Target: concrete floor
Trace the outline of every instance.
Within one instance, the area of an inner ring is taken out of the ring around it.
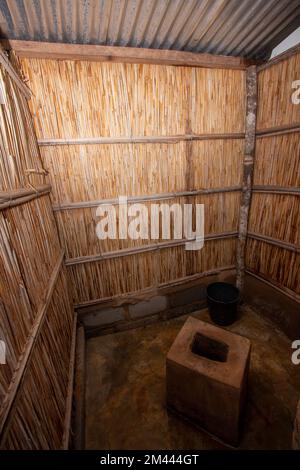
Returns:
[[[86,441],[86,449],[129,449],[221,449],[225,446],[189,423],[168,412],[165,407],[165,357],[174,339],[187,317],[185,316],[145,327],[105,336],[90,339],[87,343]],[[234,332],[247,336],[252,341],[252,350],[246,411],[240,449],[290,449],[292,437],[293,423],[300,392],[300,379],[299,368],[291,363],[291,341],[272,324],[260,317],[249,306],[243,305],[240,317],[229,329]],[[192,314],[205,321],[210,321],[206,309]]]

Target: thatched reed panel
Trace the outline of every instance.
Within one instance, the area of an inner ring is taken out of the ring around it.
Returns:
[[[128,195],[135,196],[178,191],[184,191],[186,183],[186,141],[175,144],[127,144],[93,145],[42,147],[41,152],[45,167],[49,170],[53,192],[53,203],[68,202],[73,202],[114,198],[120,195]]]
[[[236,241],[235,237],[224,240],[206,240],[204,246],[200,251],[187,251],[184,246],[162,249],[156,251],[136,254],[123,257],[69,266],[69,271],[72,281],[74,302],[78,304],[83,302],[116,296],[149,288],[154,288],[162,284],[171,282],[195,274],[225,267],[231,267],[235,265]]]
[[[245,72],[235,70],[195,68],[191,70],[190,99],[190,123],[191,131],[196,134],[201,133],[216,133],[243,132],[245,128]]]
[[[23,381],[21,390],[17,396],[15,406],[12,412],[5,439],[2,446],[7,449],[57,449],[61,448],[64,429],[64,422],[66,410],[66,401],[73,321],[73,314],[68,293],[68,284],[65,269],[59,275],[50,305],[45,316],[45,320],[28,365]]]
[[[244,132],[245,97],[245,71],[191,68],[141,64],[125,64],[29,59],[22,59],[23,71],[28,78],[34,96],[30,103],[39,140],[58,139],[141,137],[178,136],[177,142],[111,143],[94,143],[41,146],[43,164],[49,172],[53,189],[52,198],[60,234],[68,258],[72,262],[86,262],[80,265],[68,265],[74,286],[74,298],[76,303],[129,292],[155,286],[161,276],[159,260],[163,252],[140,253],[124,257],[90,262],[82,257],[98,257],[103,254],[158,243],[162,240],[97,240],[96,233],[96,207],[75,207],[59,210],[60,206],[116,198],[121,195],[133,196],[150,196],[196,190],[235,187],[241,186],[244,138],[221,139],[206,141],[189,141],[181,139],[194,134],[240,134]],[[169,204],[176,202],[205,202],[205,234],[237,231],[240,193],[236,192],[193,197],[177,197],[161,202]],[[183,247],[163,249],[166,260],[169,253],[173,276],[166,276],[170,281],[182,276],[186,269]],[[225,242],[232,251],[229,256],[234,256],[235,244]],[[212,248],[215,242],[210,240]]]
[[[152,286],[156,284],[157,280],[158,271],[156,258],[152,252],[146,252],[124,257],[111,259],[98,262],[87,263],[69,266],[69,272],[73,294],[74,303],[80,303],[89,300],[93,300],[144,289]]]
[[[283,195],[254,193],[252,198],[251,213],[249,223],[249,231],[275,238],[282,241],[298,245],[300,246],[300,234],[298,229],[300,218],[300,201],[298,196],[289,196]]]
[[[62,429],[64,425],[71,344],[70,324],[73,318],[70,295],[68,295],[66,271],[60,272],[63,253],[60,247],[59,238],[48,192],[51,188],[45,187],[46,173],[43,167],[27,101],[11,78],[0,66],[0,84],[3,101],[0,105],[0,170],[1,182],[0,241],[1,245],[0,258],[0,339],[6,343],[6,364],[0,366],[0,442],[4,447],[17,449],[59,447],[62,442]],[[17,60],[12,61],[17,66]]]
[[[36,311],[42,303],[51,273],[54,267],[60,252],[59,241],[48,195],[27,203],[4,211],[3,214],[9,236],[7,242],[7,252],[11,255],[15,256],[18,262],[24,284],[29,296],[31,304]]]
[[[161,143],[131,144],[76,145],[45,147],[40,148],[45,168],[49,171],[50,181],[53,189],[52,198],[54,204],[114,198],[120,195],[138,196],[183,191],[189,189],[214,188],[240,185],[241,181],[243,146],[243,140],[219,140],[210,141],[181,142],[172,144]]]
[[[250,235],[270,237],[266,241],[247,239],[247,268],[251,269],[254,273],[265,278],[277,286],[299,292],[299,255],[296,251],[300,241],[298,230],[300,213],[299,196],[259,193],[254,193],[252,197],[249,226]],[[258,73],[258,105],[257,130],[294,126],[300,123],[300,105],[292,103],[292,95],[297,89],[292,87],[292,82],[299,79],[300,54],[296,54]],[[254,185],[279,188],[300,188],[300,168],[299,164],[300,142],[299,132],[295,131],[290,133],[273,136],[257,137],[256,141],[254,175]],[[282,249],[276,243],[286,244]]]
[[[1,243],[0,262],[1,281],[0,294],[0,338],[4,338],[7,346],[7,364],[0,367],[0,396],[4,396],[13,373],[16,368],[37,313],[44,301],[50,277],[60,252],[58,238],[51,209],[50,201],[48,195],[22,205],[2,211],[0,215],[0,239]]]
[[[246,257],[247,268],[273,282],[298,294],[300,293],[300,255],[296,253],[280,248],[258,240],[247,240]]]
[[[45,177],[34,132],[32,121],[26,98],[21,94],[18,88],[8,75],[4,69],[0,65],[0,94],[4,101],[0,105],[0,172],[1,176],[0,183],[0,191],[7,191],[27,187],[31,184],[34,185],[40,185],[45,183]]]
[[[294,81],[299,80],[300,58],[300,54],[298,53],[288,59],[281,62],[260,72],[258,76],[258,104],[257,129],[265,129],[278,126],[295,124],[300,122],[300,106],[292,103],[292,94],[297,90],[291,86]]]
[[[183,110],[188,109],[187,87],[183,86],[188,80],[189,69],[155,65],[115,64],[78,61],[64,61],[25,59],[22,62],[24,72],[29,78],[31,88],[35,96],[34,103],[35,121],[38,138],[58,138],[112,136],[151,135],[162,135],[183,134],[186,129],[186,114]]]
[[[235,265],[236,239],[232,238],[233,239],[205,241],[203,249],[196,251],[187,251],[184,246],[181,247],[171,248],[167,250],[161,250],[159,259],[160,263],[160,283],[166,283],[182,277],[190,276],[197,273],[205,272],[219,268],[228,267]]]
[[[254,173],[254,185],[276,185],[286,187],[300,187],[300,166],[299,162],[300,148],[300,133],[294,133],[290,134],[256,139],[256,147]]]
[[[117,64],[77,61],[63,61],[28,59],[22,59],[23,71],[28,77],[35,97],[33,106],[34,116],[38,138],[68,138],[110,136],[173,135],[189,132],[195,133],[220,132],[238,132],[244,130],[244,72],[236,70],[189,68],[158,65],[136,64]]]
[[[232,139],[224,140],[221,139],[212,141],[196,141],[189,144],[191,148],[190,154],[188,154],[188,161],[190,178],[189,179],[189,189],[214,188],[234,186],[241,186],[243,165],[244,139],[230,140]]]
[[[164,240],[162,232],[161,221],[159,235],[157,241],[146,236],[151,233],[151,204],[163,204],[172,208],[172,205],[179,204],[182,209],[182,214],[184,214],[184,204],[204,204],[205,224],[205,235],[236,231],[238,230],[238,225],[240,196],[240,192],[229,192],[223,193],[176,198],[168,200],[149,202],[142,203],[148,211],[148,215],[145,218],[147,233],[141,234],[141,238],[134,240],[129,238],[124,240],[118,238],[114,240],[111,239],[99,240],[96,232],[97,224],[101,221],[102,217],[96,215],[97,208],[70,209],[56,212],[57,220],[61,239],[66,252],[67,258],[74,258],[84,256],[102,254],[106,252],[136,247],[163,241]],[[170,233],[172,239],[174,234],[174,214],[171,212],[170,223]],[[117,218],[116,231],[118,235],[119,228],[119,205],[114,206]],[[128,224],[136,217],[128,217]],[[128,208],[132,207],[132,204],[128,203]]]

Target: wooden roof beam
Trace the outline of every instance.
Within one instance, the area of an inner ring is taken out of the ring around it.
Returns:
[[[74,60],[101,61],[133,63],[143,63],[211,68],[245,69],[250,65],[254,64],[254,61],[241,57],[214,55],[205,53],[196,53],[183,51],[169,50],[162,50],[142,48],[109,46],[101,45],[68,44],[31,41],[13,40],[3,41],[3,46],[14,50],[19,57],[47,59]]]

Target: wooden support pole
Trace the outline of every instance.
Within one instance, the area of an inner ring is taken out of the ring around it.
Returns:
[[[239,227],[237,254],[237,274],[236,285],[241,291],[243,290],[245,270],[245,251],[249,214],[251,199],[254,161],[255,145],[256,116],[257,106],[257,73],[256,66],[250,66],[246,71],[246,97],[247,101],[246,106],[245,133],[245,145],[244,164],[242,190]]]

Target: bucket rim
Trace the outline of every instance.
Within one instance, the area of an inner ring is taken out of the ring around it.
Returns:
[[[235,303],[239,302],[240,298],[240,292],[238,288],[232,284],[230,283],[219,281],[211,283],[207,287],[207,295],[208,299],[216,303],[222,304],[226,305]],[[228,286],[234,290],[236,294],[236,298],[232,300],[228,301],[224,301],[218,300],[214,298],[209,295],[209,289],[211,286],[215,286],[217,285]]]

